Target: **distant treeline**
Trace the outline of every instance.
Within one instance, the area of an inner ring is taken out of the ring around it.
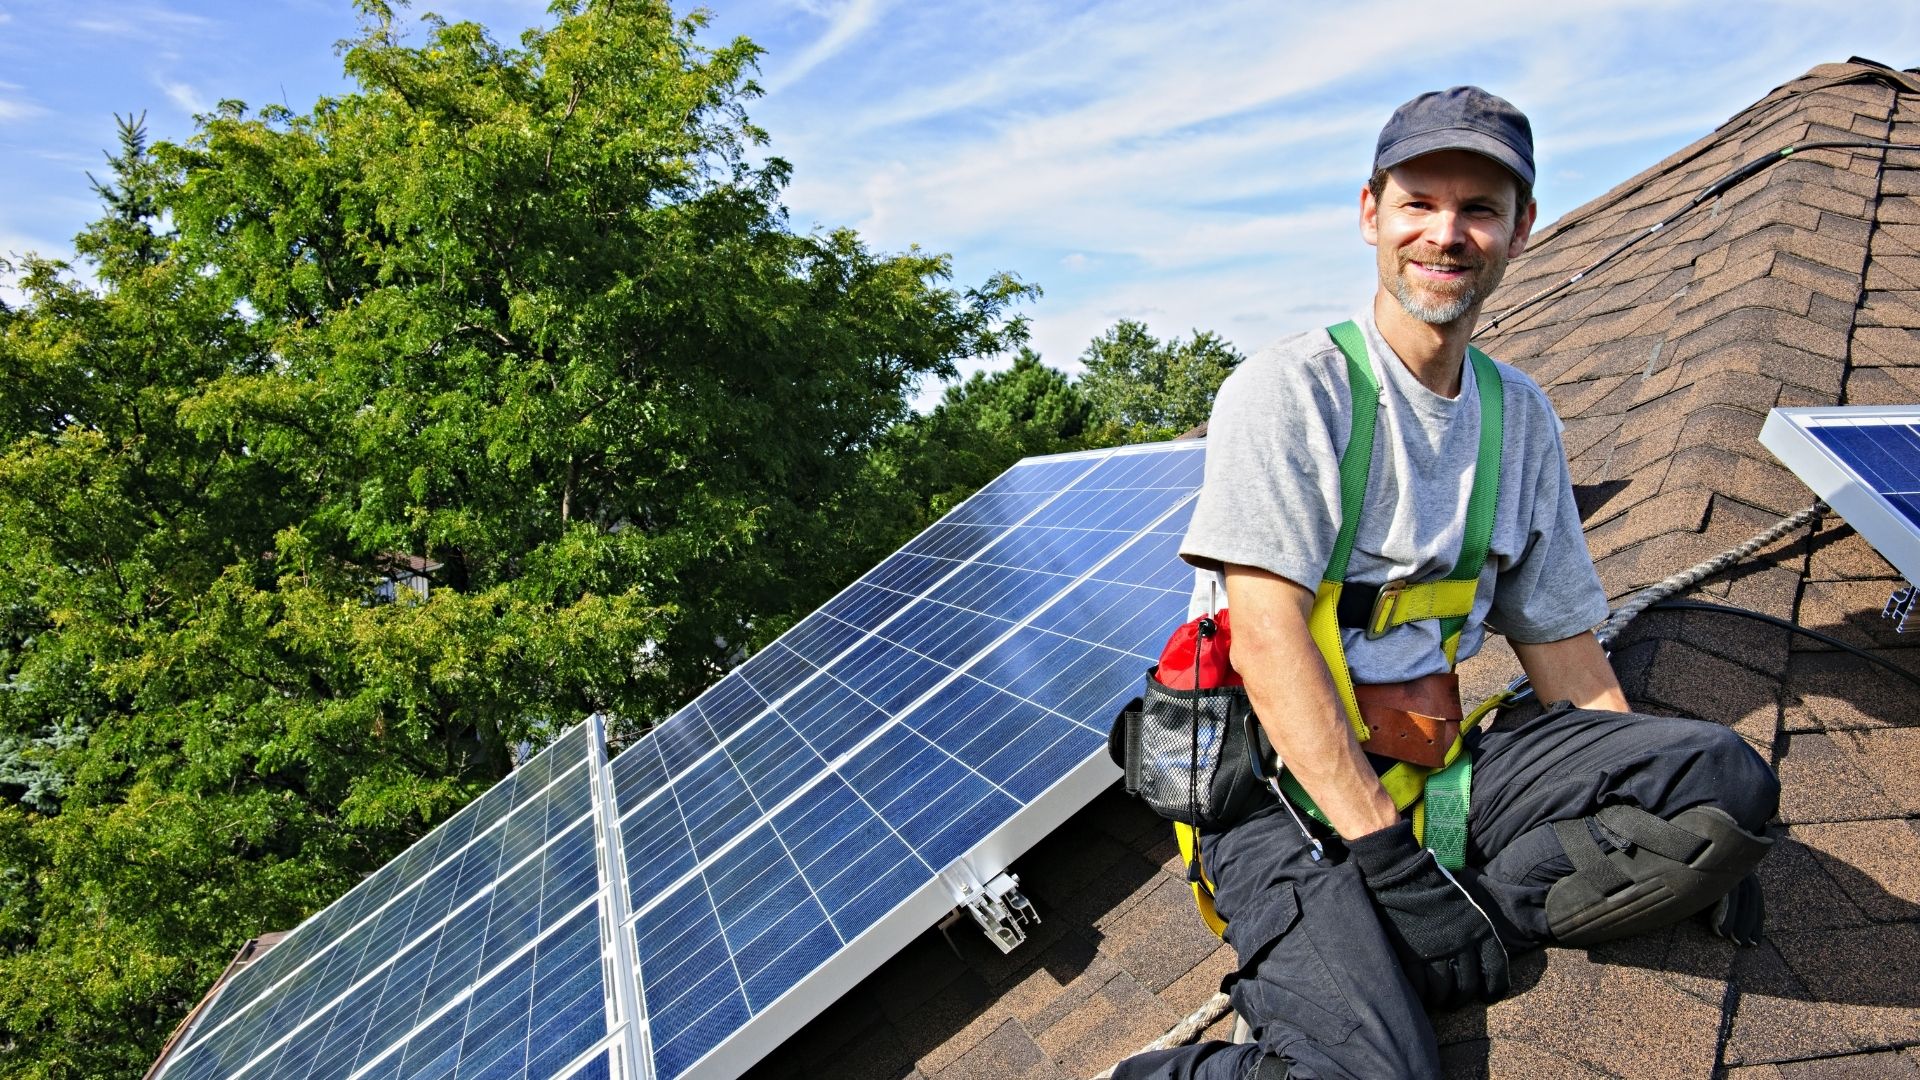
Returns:
[[[744,40],[709,49],[661,3],[591,4],[506,48],[473,24],[433,24],[421,45],[402,44],[386,6],[374,0],[344,63],[356,89],[302,113],[223,102],[183,145],[150,145],[133,117],[95,185],[103,215],[77,239],[81,271],[29,255],[8,269],[26,300],[0,310],[0,1076],[31,1078],[137,1076],[244,939],[301,921],[506,773],[514,751],[602,709],[627,737],[667,713],[1022,455],[1173,435],[1199,421],[1238,353],[1210,334],[1164,343],[1125,321],[1088,345],[1077,382],[1040,363],[1013,308],[1038,292],[1010,274],[956,289],[944,256],[873,253],[850,231],[794,233],[779,200],[789,172],[745,114],[757,48]],[[954,381],[959,360],[1016,354],[1011,367],[951,384],[938,408],[915,416],[906,404],[926,380]]]

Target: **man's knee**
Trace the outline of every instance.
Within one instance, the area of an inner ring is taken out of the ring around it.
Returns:
[[[1735,890],[1766,854],[1773,841],[1747,829],[1717,805],[1699,804],[1666,818],[1637,806],[1621,803],[1607,806],[1591,817],[1558,821],[1552,827],[1575,871],[1557,882],[1546,892],[1545,913],[1551,936],[1564,945],[1585,946],[1658,928],[1708,909]]]
[[[1775,771],[1759,753],[1733,730],[1718,724],[1702,721],[1698,727],[1699,747],[1693,768],[1701,774],[1703,801],[1724,811],[1748,833],[1761,833],[1777,811],[1780,787]]]

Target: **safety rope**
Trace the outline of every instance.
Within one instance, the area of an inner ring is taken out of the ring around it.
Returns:
[[[1642,590],[1620,606],[1596,629],[1595,634],[1603,648],[1610,650],[1613,642],[1626,626],[1650,607],[1750,557],[1758,551],[1808,523],[1827,507],[1817,500],[1808,507],[1783,519],[1739,545]]]
[[[1612,642],[1632,621],[1649,608],[1739,563],[1793,531],[1804,526],[1827,508],[1823,502],[1817,500],[1808,507],[1779,521],[1742,543],[1640,591],[1611,613],[1594,633],[1604,648],[1610,648]],[[1217,992],[1205,1003],[1159,1038],[1135,1052],[1140,1053],[1171,1048],[1192,1042],[1203,1030],[1221,1018],[1231,1007],[1228,994]],[[1110,1080],[1117,1064],[1094,1076],[1091,1080]]]
[[[1200,1033],[1224,1016],[1231,1009],[1230,998],[1226,993],[1217,992],[1201,1006],[1158,1039],[1142,1048],[1137,1053],[1168,1049],[1192,1042]],[[1118,1063],[1095,1076],[1092,1080],[1110,1080]]]

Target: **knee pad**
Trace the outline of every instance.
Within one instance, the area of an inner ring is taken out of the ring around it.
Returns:
[[[1633,805],[1610,805],[1592,817],[1606,834],[1624,843],[1609,852],[1595,839],[1585,818],[1555,822],[1553,828],[1576,871],[1549,888],[1545,907],[1550,932],[1560,945],[1585,946],[1669,925],[1712,906],[1751,872],[1770,848],[1773,840],[1744,831],[1730,815],[1715,806],[1690,807],[1667,821]]]

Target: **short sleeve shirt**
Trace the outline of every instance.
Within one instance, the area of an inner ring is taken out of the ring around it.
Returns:
[[[1209,422],[1204,483],[1180,553],[1197,568],[1194,611],[1226,603],[1216,572],[1228,563],[1261,568],[1314,590],[1326,569],[1340,526],[1339,458],[1350,437],[1352,408],[1345,359],[1324,329],[1284,339],[1249,358],[1222,384]],[[1543,391],[1522,372],[1500,363],[1504,409],[1502,467],[1493,532],[1473,611],[1458,643],[1459,660],[1478,652],[1488,626],[1518,642],[1551,642],[1586,631],[1607,616],[1607,602],[1585,543],[1559,435],[1560,423]],[[1370,584],[1434,581],[1451,572],[1461,547],[1478,448],[1480,411],[1472,364],[1463,365],[1461,391],[1451,400],[1423,386],[1382,338],[1369,312],[1358,317],[1381,390],[1372,467],[1346,580]],[[1396,682],[1447,669],[1437,620],[1409,623],[1372,641],[1353,628],[1343,632],[1348,661],[1360,683]]]

